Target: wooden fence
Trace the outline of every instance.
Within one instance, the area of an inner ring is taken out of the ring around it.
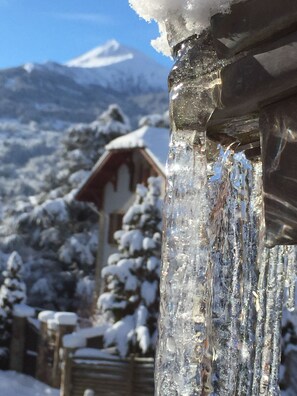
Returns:
[[[31,318],[23,317],[13,317],[12,334],[12,338],[10,348],[10,362],[9,366],[10,370],[12,370],[36,377],[36,364],[38,352],[39,330],[37,323],[37,321]]]
[[[64,335],[74,332],[75,325],[58,325],[53,329],[48,328],[47,322],[40,322],[37,318],[13,316],[12,333],[10,348],[9,369],[35,377],[39,380],[53,387],[59,388],[61,379],[61,362],[60,351],[62,347],[62,340]]]
[[[69,325],[58,325],[51,329],[45,321],[40,323],[37,319],[24,317],[14,317],[10,355],[10,369],[33,376],[50,386],[59,388],[61,383],[61,396],[84,396],[86,389],[92,390],[95,396],[154,396],[154,359],[134,357],[122,359],[118,356],[102,351],[103,341],[100,331],[86,331],[85,348],[63,348],[62,341],[64,335],[73,333],[75,326]],[[82,329],[80,336],[84,334]]]
[[[65,357],[61,388],[61,396],[83,396],[86,389],[93,390],[95,396],[154,396],[154,360],[151,358],[138,358],[122,359],[118,357],[102,353],[97,357],[88,356],[84,353],[81,357],[79,349],[76,353],[68,352]]]

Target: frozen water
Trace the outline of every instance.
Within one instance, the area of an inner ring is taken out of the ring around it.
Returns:
[[[161,396],[183,395],[188,396],[201,395],[238,396],[280,395],[278,380],[279,374],[282,309],[285,302],[289,310],[293,310],[295,303],[296,260],[295,247],[276,246],[272,249],[265,248],[261,164],[249,162],[243,154],[222,151],[217,161],[212,167],[212,176],[207,178],[205,148],[202,141],[201,146],[193,146],[192,132],[173,132],[168,167],[168,186],[165,211],[167,223],[163,252],[161,295],[160,339],[158,348],[156,382],[156,395]]]
[[[209,243],[206,228],[206,222],[208,215],[206,188],[206,160],[204,152],[205,148],[203,144],[199,146],[193,146],[192,141],[194,132],[174,133],[169,157],[167,202],[165,214],[167,221],[167,229],[163,252],[163,262],[161,288],[162,300],[161,300],[160,338],[156,368],[157,377],[156,394],[164,396],[181,395],[186,396],[204,394],[209,394],[211,357],[209,349],[210,341],[207,337],[211,334],[209,319],[211,281],[208,254]]]

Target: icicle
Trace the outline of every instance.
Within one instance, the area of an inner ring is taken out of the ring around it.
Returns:
[[[254,331],[253,326],[255,315],[254,299],[256,279],[256,260],[255,247],[258,235],[255,227],[251,227],[255,222],[255,213],[250,204],[254,187],[252,166],[243,155],[233,155],[229,152],[222,154],[214,167],[215,173],[210,182],[210,186],[212,201],[211,222],[212,226],[210,234],[213,235],[212,258],[214,270],[213,309],[213,335],[215,356],[214,369],[214,382],[215,394],[225,396],[244,394],[249,394],[252,380],[252,370],[254,347]]]
[[[279,382],[279,367],[281,356],[281,323],[283,307],[284,299],[284,260],[285,262],[284,252],[285,248],[277,246],[275,249],[275,253],[276,277],[276,283],[274,291],[274,306],[271,307],[273,314],[273,326],[272,333],[273,331],[272,348],[272,357],[270,377],[269,388],[269,395],[280,395]]]
[[[181,395],[185,396],[208,395],[211,391],[210,385],[211,357],[209,348],[210,320],[211,286],[212,277],[208,265],[208,240],[206,223],[208,218],[207,188],[205,146],[205,140],[202,136],[200,145],[193,145],[194,133],[182,131],[173,134],[168,166],[168,181],[167,196],[165,206],[166,229],[163,258],[161,289],[161,317],[159,325],[160,337],[156,365],[156,395],[165,396]]]
[[[251,164],[243,154],[221,153],[219,159],[213,166],[213,175],[208,182],[209,202],[207,196],[206,165],[202,145],[194,149],[191,140],[193,135],[176,132],[170,158],[166,217],[168,222],[164,255],[159,349],[157,363],[157,396],[192,396],[197,395],[230,396],[276,396],[280,394],[278,383],[280,355],[281,323],[285,284],[288,289],[288,306],[293,308],[296,273],[296,247],[276,247],[272,249],[265,248],[261,163]]]
[[[287,295],[286,304],[287,310],[291,312],[295,310],[295,294],[296,288],[297,270],[296,247],[294,246],[290,246],[286,248],[287,256],[287,261],[285,279],[285,285],[287,289]]]
[[[264,322],[263,333],[259,335],[261,338],[261,369],[259,389],[259,395],[269,395],[269,382],[271,370],[272,358],[273,321],[275,313],[274,310],[275,299],[276,281],[276,277],[278,261],[277,262],[278,256],[276,253],[273,256],[272,260],[269,260],[271,251],[268,251],[268,261],[264,264],[269,268],[265,268],[266,278],[267,276],[266,286],[263,292],[265,295],[265,305],[262,307],[266,310],[263,316]],[[262,317],[258,319],[262,322]],[[261,289],[258,293],[262,293]]]
[[[258,164],[253,167],[246,166],[246,194],[245,199],[242,203],[246,208],[246,217],[243,225],[242,238],[243,247],[242,252],[243,267],[242,286],[243,290],[242,295],[241,329],[242,338],[241,353],[242,364],[240,368],[240,373],[238,389],[238,395],[250,395],[252,390],[252,383],[253,361],[255,352],[254,339],[254,326],[256,311],[255,297],[256,293],[255,289],[257,276],[257,252],[255,248],[255,244],[258,239],[258,223],[256,218],[254,205],[258,198],[259,192],[259,181],[261,177],[257,172]]]

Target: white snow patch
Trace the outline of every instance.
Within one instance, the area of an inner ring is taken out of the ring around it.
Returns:
[[[87,343],[87,339],[90,338],[102,336],[104,335],[104,333],[110,326],[109,324],[105,324],[100,326],[83,329],[79,331],[64,336],[63,339],[63,346],[67,348],[81,348],[85,347]]]
[[[11,371],[0,371],[0,395],[3,396],[59,396],[60,392],[58,389],[54,389],[28,376]]]
[[[125,53],[124,48],[115,40],[109,40],[102,46],[94,49],[66,63],[67,66],[73,67],[77,67],[94,68],[107,66],[124,61],[129,59],[133,59],[133,53]]]
[[[24,65],[23,68],[26,72],[30,74],[34,70],[39,67],[37,66],[39,65],[37,65],[33,63],[28,63]]]
[[[143,353],[146,353],[150,346],[150,337],[148,329],[146,326],[140,326],[136,328],[136,334],[139,345]]]
[[[195,34],[199,34],[203,30],[209,26],[211,16],[219,12],[227,12],[231,3],[236,2],[233,0],[149,0],[129,0],[129,3],[140,16],[149,22],[154,19],[159,25],[161,37],[151,43],[157,50],[162,52],[166,55],[170,55],[170,51],[167,40],[167,34],[172,46]]]
[[[146,250],[151,250],[155,248],[156,246],[156,242],[153,238],[147,237],[146,236],[143,240],[143,249]]]
[[[54,319],[55,312],[53,311],[52,311],[46,310],[48,311],[43,311],[39,313],[38,318],[38,320],[42,322],[46,322],[51,319]]]
[[[35,309],[25,304],[15,304],[13,310],[13,315],[17,317],[34,317],[35,315]]]
[[[153,271],[157,269],[160,265],[160,259],[156,258],[155,256],[151,256],[148,260],[147,265],[147,267],[149,271]]]
[[[79,333],[71,333],[73,334],[68,334],[63,337],[63,346],[66,348],[82,348],[86,346],[86,338],[82,337],[81,337]]]
[[[103,308],[104,310],[117,309],[125,309],[127,305],[127,302],[125,301],[116,302],[115,300],[115,296],[111,293],[106,292],[106,293],[101,294],[98,300],[98,305],[97,303],[98,308]]]
[[[105,87],[110,87],[118,91],[126,91],[128,85],[134,87],[138,87],[146,91],[149,87],[158,90],[165,90],[167,77],[168,72],[166,68],[158,64],[153,60],[133,49],[123,46],[115,40],[111,40],[101,46],[94,49],[79,57],[67,62],[65,66],[55,65],[55,71],[72,78],[79,84],[86,85],[98,84]],[[52,66],[47,63],[46,67]]]
[[[113,141],[106,146],[106,149],[110,151],[115,150],[139,148],[144,148],[148,154],[154,161],[159,168],[165,173],[165,167],[168,154],[169,142],[169,130],[165,128],[157,128],[148,126],[144,126],[139,129],[133,132],[126,135],[113,140]]]
[[[49,319],[47,322],[47,328],[50,330],[57,330],[59,325],[57,321],[54,319]]]
[[[75,313],[65,312],[57,312],[56,314],[55,312],[54,318],[60,326],[61,325],[66,325],[75,326],[77,323],[78,318],[76,314]]]
[[[116,344],[120,356],[125,357],[127,354],[129,341],[133,340],[135,329],[135,320],[132,315],[128,315],[121,320],[115,323],[111,328],[106,331],[105,336],[105,342],[107,347],[111,345]]]
[[[169,134],[169,129],[152,127],[146,125],[137,130],[126,135],[113,140],[105,148],[110,151],[113,150],[127,149],[138,148],[146,148],[148,153],[152,153],[155,158],[156,158],[163,168],[165,168],[165,166],[168,154],[169,142],[170,137]]]
[[[141,295],[145,302],[147,306],[148,306],[154,302],[155,301],[158,288],[158,284],[155,280],[155,282],[152,282],[144,281],[141,287]]]
[[[84,395],[82,396],[95,396],[95,394],[93,390],[89,389],[88,389],[84,391]]]

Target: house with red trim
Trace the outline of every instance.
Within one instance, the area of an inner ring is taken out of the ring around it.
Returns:
[[[135,195],[136,185],[140,183],[146,184],[147,180],[150,176],[161,176],[164,181],[163,195],[165,190],[165,166],[168,153],[169,141],[169,130],[165,128],[159,128],[145,125],[133,132],[115,139],[106,146],[106,151],[96,164],[87,180],[80,188],[76,196],[77,201],[90,202],[96,205],[99,212],[99,240],[96,270],[96,295],[99,294],[101,286],[100,282],[102,269],[107,263],[108,257],[117,251],[117,246],[113,237],[115,231],[121,229],[123,217],[135,199]]]

